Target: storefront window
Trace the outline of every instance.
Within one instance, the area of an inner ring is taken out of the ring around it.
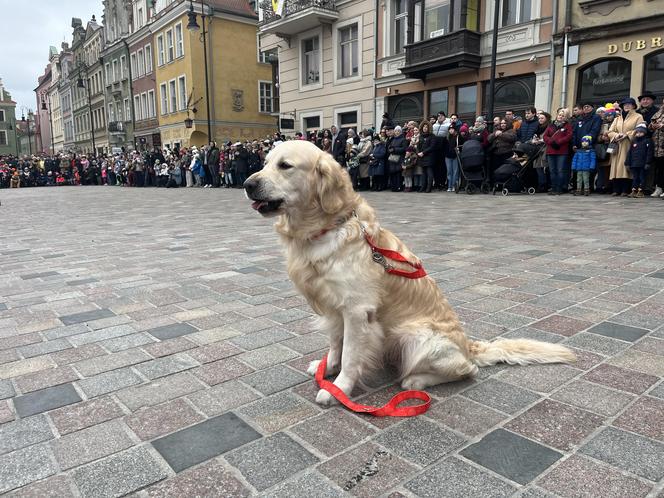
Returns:
[[[642,90],[652,92],[660,97],[664,96],[664,51],[647,56],[645,59],[645,64],[644,85]]]
[[[459,115],[474,115],[476,111],[477,95],[477,86],[473,84],[470,86],[458,87],[457,92],[456,113]]]
[[[605,59],[596,62],[579,70],[578,77],[577,102],[588,102],[598,105],[602,105],[608,101],[612,101],[619,100],[630,95],[631,71],[631,62],[627,60],[619,58]]]
[[[519,116],[523,116],[525,108],[530,107],[534,105],[536,80],[535,75],[525,75],[521,77],[509,79],[501,79],[496,81],[494,96],[494,115],[503,115],[505,111],[512,110]],[[488,101],[488,89],[489,83],[485,82],[483,86],[483,102],[486,107]],[[484,113],[488,112],[485,109]]]
[[[413,120],[419,123],[423,117],[423,107],[422,103],[423,95],[420,93],[403,96],[390,97],[388,100],[388,111],[396,126],[396,124],[402,125],[408,121]]]
[[[448,89],[440,90],[431,91],[429,95],[429,109],[428,116],[435,116],[439,112],[443,112],[448,113]]]

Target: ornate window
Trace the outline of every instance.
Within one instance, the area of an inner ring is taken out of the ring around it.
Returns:
[[[647,55],[644,60],[644,71],[643,86],[642,90],[651,92],[660,97],[664,96],[664,50]]]
[[[630,96],[631,72],[631,61],[620,58],[608,58],[595,61],[579,69],[577,79],[577,96],[576,101],[587,101],[600,106],[608,101],[612,102]]]

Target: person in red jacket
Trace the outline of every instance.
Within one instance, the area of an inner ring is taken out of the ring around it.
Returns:
[[[552,189],[549,195],[559,195],[565,191],[569,180],[568,165],[568,160],[573,130],[570,121],[571,114],[569,109],[563,108],[558,111],[556,120],[550,124],[544,133],[543,139],[546,145],[546,151],[550,173]]]

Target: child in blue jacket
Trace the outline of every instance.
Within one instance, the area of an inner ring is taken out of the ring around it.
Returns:
[[[636,198],[644,198],[643,190],[645,179],[645,172],[649,167],[653,157],[653,145],[648,135],[648,130],[645,123],[640,123],[635,129],[635,133],[633,141],[630,146],[625,162],[625,165],[632,174],[633,180],[633,187],[629,197]]]
[[[572,170],[577,172],[577,183],[574,195],[590,195],[590,173],[596,169],[596,156],[592,143],[592,136],[586,135],[581,138],[581,148],[577,149],[574,155],[572,165]]]

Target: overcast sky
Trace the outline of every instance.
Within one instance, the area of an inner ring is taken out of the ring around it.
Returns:
[[[13,100],[17,102],[16,114],[19,120],[21,116],[21,106],[35,110],[37,104],[34,90],[38,83],[37,79],[43,72],[48,62],[49,45],[59,48],[63,40],[71,45],[72,34],[71,21],[72,17],[81,18],[85,27],[93,14],[101,24],[102,0],[0,0],[0,12],[2,12],[2,48],[0,52],[0,76],[3,80],[5,88],[11,93]]]

